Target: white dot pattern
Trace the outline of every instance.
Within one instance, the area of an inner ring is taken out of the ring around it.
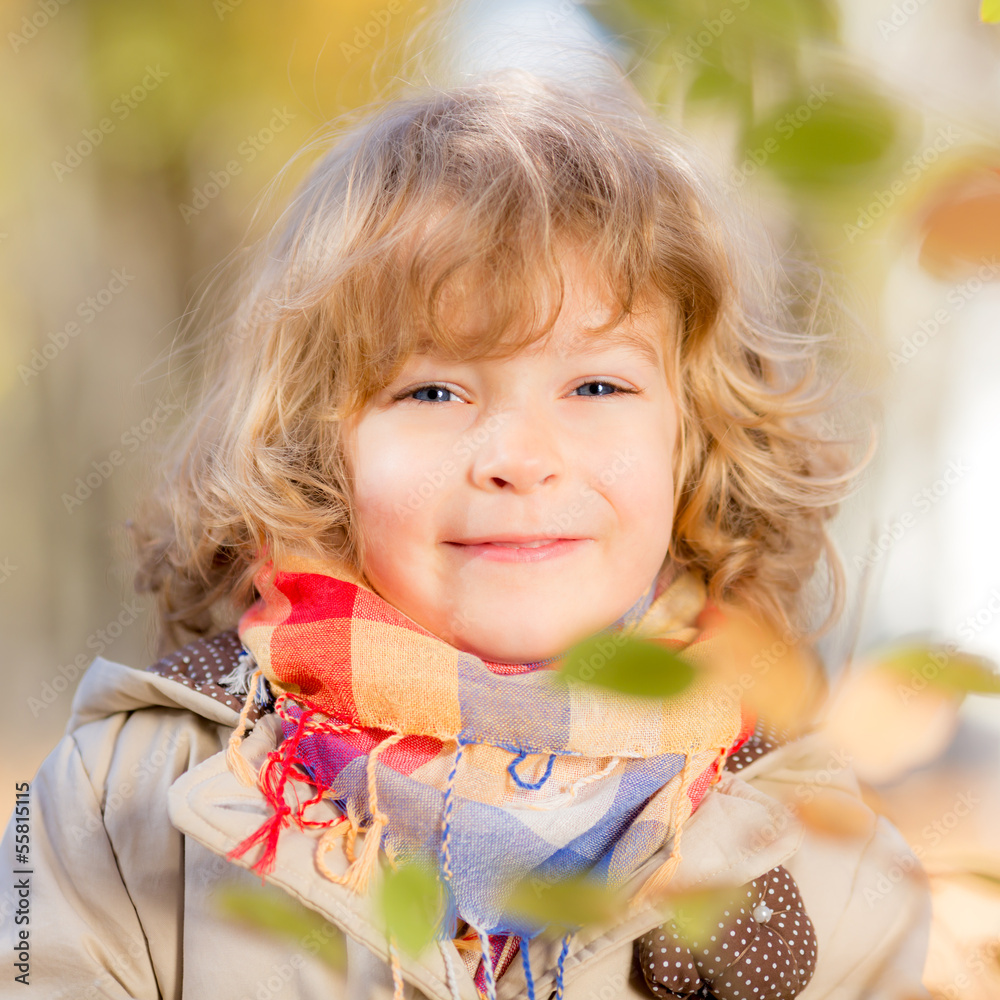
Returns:
[[[708,942],[686,941],[672,920],[648,933],[637,942],[639,958],[647,984],[655,996],[703,996],[726,1000],[791,1000],[808,985],[815,969],[817,949],[814,928],[806,913],[796,884],[789,872],[780,865],[735,892],[718,919],[717,929]],[[773,913],[766,923],[757,922],[752,911],[763,902]]]
[[[754,733],[738,750],[727,758],[725,766],[726,770],[737,772],[753,763],[763,755],[781,745],[788,742],[790,738],[786,731],[758,720]]]
[[[209,696],[240,712],[243,706],[243,698],[230,695],[217,681],[234,669],[243,650],[243,646],[235,629],[228,629],[211,638],[201,638],[162,658],[147,668],[148,672],[159,674]],[[255,704],[248,713],[248,721],[253,722],[262,714]]]
[[[636,941],[638,959],[648,987],[658,997],[682,996],[726,1000],[791,1000],[808,985],[815,969],[817,949],[815,934],[794,878],[780,865],[747,884],[734,890],[718,915],[718,923],[708,941],[687,941],[671,919]],[[759,723],[752,737],[726,761],[726,770],[741,771],[767,752],[789,740],[787,734]]]

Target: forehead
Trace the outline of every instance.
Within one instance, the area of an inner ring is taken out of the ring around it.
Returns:
[[[609,330],[596,331],[567,325],[549,331],[520,349],[513,347],[498,353],[499,358],[509,357],[519,354],[538,356],[550,352],[561,358],[589,358],[614,350],[624,351],[653,367],[661,367],[663,360],[663,347],[658,328],[651,326],[620,325]],[[449,360],[463,360],[461,355],[441,350],[433,340],[425,337],[409,357],[445,358]],[[465,344],[470,349],[464,360],[478,360],[482,357],[475,349],[476,337],[465,337]]]
[[[562,265],[565,281],[558,316],[543,323],[544,308],[531,310],[538,300],[530,300],[519,322],[515,321],[504,336],[496,336],[489,297],[471,283],[463,282],[452,285],[442,297],[442,318],[449,335],[447,348],[425,330],[417,339],[415,354],[448,357],[456,360],[463,355],[470,360],[492,356],[509,357],[522,352],[529,355],[550,352],[559,356],[591,356],[614,349],[623,349],[651,365],[658,367],[663,363],[664,338],[674,321],[670,302],[662,301],[648,289],[634,300],[632,313],[618,317],[618,304],[595,272],[569,254]],[[545,306],[552,305],[554,292],[549,287],[541,299]],[[617,317],[616,325],[607,327]]]

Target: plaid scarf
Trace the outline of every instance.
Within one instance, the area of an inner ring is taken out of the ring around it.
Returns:
[[[325,825],[317,846],[317,867],[327,877],[364,893],[381,849],[392,859],[429,860],[438,871],[448,904],[438,935],[454,936],[459,914],[478,938],[483,952],[476,981],[483,996],[495,996],[496,958],[514,955],[507,938],[529,939],[543,929],[507,913],[505,902],[515,884],[528,877],[547,883],[579,874],[616,889],[669,840],[672,856],[642,887],[640,896],[663,887],[679,860],[680,829],[720,774],[723,761],[752,733],[753,721],[725,689],[700,671],[688,691],[665,700],[619,694],[593,685],[563,682],[551,667],[561,659],[517,665],[486,662],[436,637],[390,605],[341,564],[294,556],[269,583],[266,565],[254,579],[260,598],[239,620],[238,633],[248,654],[244,667],[254,671],[240,724],[230,740],[228,761],[244,781],[256,783],[276,812],[228,855],[233,859],[262,844],[254,870],[263,875],[272,868],[279,832],[293,820],[302,828],[304,808],[326,796],[343,814]],[[602,656],[612,655],[617,635],[648,639],[683,653],[695,665],[712,651],[718,613],[706,600],[703,582],[684,572],[661,593],[653,586],[606,633]],[[237,751],[254,697],[259,698],[264,678],[274,694],[283,738],[255,776]],[[314,785],[316,795],[294,808],[286,804],[285,787],[290,779]],[[345,875],[332,873],[322,858],[333,847],[344,848],[351,863]],[[355,854],[357,835],[364,833],[363,848]],[[561,992],[563,946],[556,991]]]

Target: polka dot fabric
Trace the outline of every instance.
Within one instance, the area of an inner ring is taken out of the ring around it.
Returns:
[[[244,648],[235,629],[229,629],[210,638],[198,639],[152,664],[147,670],[176,681],[213,698],[240,712],[244,702],[243,698],[230,695],[219,683],[219,679],[227,675],[236,667],[238,659]],[[248,718],[251,723],[262,714],[255,704],[251,709]]]
[[[758,720],[754,733],[738,750],[726,759],[725,769],[732,772],[737,772],[753,763],[767,752],[789,741],[790,737],[785,731],[766,724]]]
[[[817,950],[815,932],[793,877],[780,865],[746,885],[733,890],[722,904],[715,927],[707,933],[708,940],[685,940],[674,921],[668,921],[636,941],[636,956],[653,996],[712,998],[719,1000],[790,1000],[803,990],[813,976]],[[727,770],[738,771],[788,739],[782,732],[764,730],[759,724],[750,740],[726,761]]]

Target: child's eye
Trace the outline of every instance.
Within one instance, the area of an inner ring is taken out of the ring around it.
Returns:
[[[600,392],[593,392],[587,391],[582,394],[586,396],[600,396],[618,394],[638,394],[639,390],[605,380],[591,380],[576,388],[579,390],[584,389],[589,389],[594,386],[601,386],[616,390],[616,393]]]
[[[406,390],[394,396],[394,400],[414,399],[418,403],[448,402],[440,397],[428,399],[424,398],[417,398],[417,394],[425,392],[447,393],[455,396],[454,392],[445,386],[440,384],[429,384]]]

